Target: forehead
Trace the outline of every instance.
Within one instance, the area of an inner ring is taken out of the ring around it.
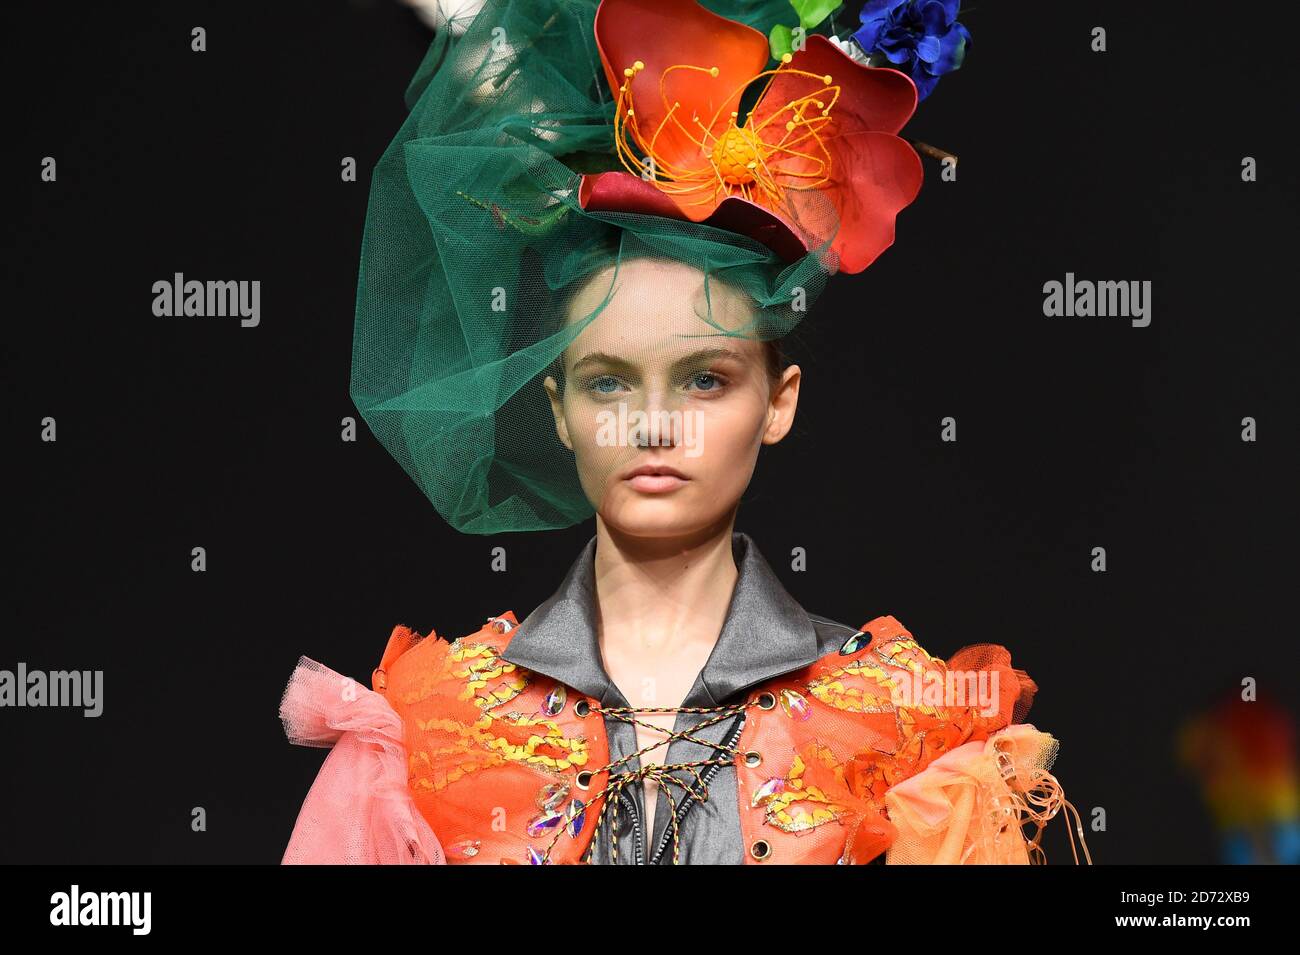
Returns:
[[[639,259],[624,262],[616,271],[612,264],[589,277],[570,303],[565,323],[581,321],[610,296],[603,310],[580,332],[565,354],[572,362],[593,350],[644,362],[664,361],[705,348],[727,347],[742,354],[757,354],[762,347],[755,330],[758,311],[746,293],[714,278],[708,280],[702,271],[680,262]]]

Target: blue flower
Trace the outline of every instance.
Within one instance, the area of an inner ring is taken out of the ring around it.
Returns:
[[[852,36],[867,53],[879,53],[893,66],[909,74],[917,87],[919,99],[925,99],[937,83],[940,76],[960,67],[971,42],[967,28],[956,21],[961,0],[868,0],[860,15],[862,26]]]

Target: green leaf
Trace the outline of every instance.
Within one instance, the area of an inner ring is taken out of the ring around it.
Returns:
[[[817,26],[833,12],[842,5],[842,0],[790,0],[791,5],[799,15],[800,25],[809,30]]]
[[[792,29],[788,26],[777,24],[771,30],[769,36],[769,43],[773,60],[780,61],[784,54],[793,52],[792,41],[793,43]]]

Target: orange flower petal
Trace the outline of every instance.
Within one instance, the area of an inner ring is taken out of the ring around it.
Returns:
[[[623,70],[639,59],[646,65],[631,81],[635,127],[646,146],[663,121],[674,101],[681,103],[655,139],[654,151],[660,162],[677,169],[697,169],[709,162],[698,142],[706,137],[693,115],[708,128],[716,115],[719,126],[737,109],[742,88],[764,69],[769,59],[768,41],[761,33],[747,26],[712,13],[693,0],[602,0],[595,17],[595,37],[610,87],[616,96],[625,79]],[[668,67],[684,64],[720,70],[716,78],[694,70],[675,70],[667,74],[661,95],[660,81]]]
[[[828,88],[820,80],[794,74],[792,70],[807,71],[818,76],[831,75],[831,84],[841,87],[840,96],[830,115],[845,133],[863,130],[898,133],[914,113],[917,103],[917,89],[909,77],[894,69],[867,66],[848,57],[825,37],[815,34],[807,37],[805,49],[794,53],[791,61],[771,81],[746,121],[747,125],[758,125],[790,101]]]
[[[812,35],[805,49],[794,54],[789,67],[832,77],[830,86],[840,86],[839,96],[829,111],[829,121],[810,130],[786,131],[785,122],[793,115],[788,103],[812,94],[829,103],[830,90],[821,80],[783,71],[774,77],[746,121],[770,147],[785,142],[790,149],[808,154],[808,158],[778,153],[768,161],[778,183],[787,187],[788,216],[812,226],[814,239],[826,233],[826,197],[834,206],[839,228],[831,247],[840,255],[839,270],[852,274],[863,270],[893,243],[895,215],[914,200],[924,179],[920,159],[913,148],[895,135],[914,112],[917,95],[912,80],[895,70],[868,67],[850,59],[824,37]],[[819,139],[830,158],[830,181],[811,191],[788,188],[812,181],[805,174],[825,171],[816,159],[826,157],[816,144]]]

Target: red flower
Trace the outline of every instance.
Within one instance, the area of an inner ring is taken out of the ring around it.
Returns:
[[[901,72],[858,64],[819,34],[807,37],[806,47],[772,70],[763,70],[769,59],[768,41],[759,31],[708,11],[693,0],[602,0],[595,18],[595,36],[607,78],[616,97],[616,142],[626,171],[583,176],[578,201],[586,210],[636,212],[700,222],[750,236],[768,245],[784,259],[793,260],[829,241],[837,269],[849,273],[861,272],[893,242],[895,214],[915,199],[924,175],[915,150],[896,135],[914,112],[918,96],[912,80]],[[738,113],[741,94],[750,83],[765,76],[768,83],[742,126]]]

